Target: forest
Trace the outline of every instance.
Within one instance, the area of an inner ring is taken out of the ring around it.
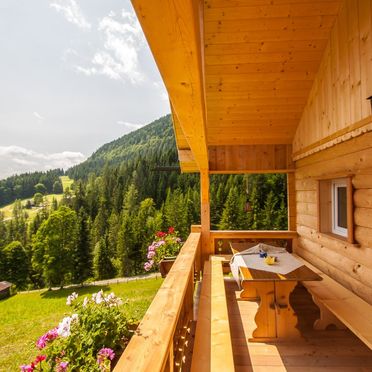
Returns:
[[[170,116],[168,115],[140,129],[103,146],[85,162],[70,169],[65,173],[75,180],[70,190],[66,189],[61,200],[43,205],[32,220],[28,219],[27,212],[20,201],[16,201],[11,219],[6,220],[0,212],[0,279],[12,282],[19,289],[61,286],[72,283],[83,283],[88,280],[112,278],[116,276],[131,276],[145,272],[142,265],[146,260],[147,248],[157,231],[163,231],[173,226],[183,241],[188,237],[190,225],[200,223],[199,174],[181,174],[177,169],[177,154]],[[216,229],[287,229],[286,176],[278,174],[264,175],[211,175],[211,228]],[[61,171],[56,170],[43,175],[48,179],[48,187],[45,183],[44,194],[51,193]],[[34,182],[33,189],[40,191],[40,175],[29,174],[24,177]],[[12,177],[13,184],[1,181],[11,188],[22,184],[22,176]],[[169,167],[176,168],[169,172]]]

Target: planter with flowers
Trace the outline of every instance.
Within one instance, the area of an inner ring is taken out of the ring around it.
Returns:
[[[90,371],[94,372],[111,371],[112,366],[123,351],[130,338],[130,323],[126,318],[121,308],[123,301],[112,293],[106,296],[101,290],[90,297],[85,297],[84,301],[78,301],[76,292],[68,296],[66,304],[73,307],[73,313],[65,318],[54,328],[50,330],[39,338],[35,344],[40,353],[31,363],[20,367],[22,371],[28,372],[39,371],[55,371],[59,372],[68,371]]]
[[[170,227],[167,232],[160,231],[155,234],[155,240],[149,245],[147,253],[147,257],[148,261],[144,263],[144,268],[147,272],[154,268],[158,268],[163,278],[166,276],[173,264],[183,244],[180,239],[177,235],[177,233],[173,227]]]

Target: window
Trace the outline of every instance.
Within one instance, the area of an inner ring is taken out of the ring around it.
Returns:
[[[345,179],[341,179],[337,180],[333,180],[332,183],[332,233],[347,237],[348,233],[347,226],[347,183]]]
[[[343,178],[325,180],[320,180],[318,190],[318,228],[320,232],[326,233],[343,239],[346,239],[353,244],[353,206],[352,201],[353,197],[352,192],[352,186],[351,177],[345,177]]]

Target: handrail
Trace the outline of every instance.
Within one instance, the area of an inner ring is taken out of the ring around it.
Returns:
[[[216,239],[222,238],[229,239],[249,238],[260,239],[268,238],[269,239],[295,239],[298,235],[296,231],[284,230],[211,230],[210,233],[211,238]]]
[[[117,364],[114,371],[118,372],[127,371],[133,372],[150,371],[154,372],[166,370],[173,371],[174,362],[174,357],[173,346],[175,341],[174,338],[179,321],[189,316],[192,317],[193,304],[194,266],[200,269],[200,255],[201,233],[191,233],[182,248],[175,262],[147,311],[144,317]],[[186,313],[181,315],[181,311]]]

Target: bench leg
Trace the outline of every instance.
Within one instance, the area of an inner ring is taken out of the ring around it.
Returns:
[[[313,328],[316,330],[325,330],[328,326],[332,324],[334,325],[339,329],[346,329],[346,326],[332,313],[324,306],[322,302],[317,299],[316,296],[312,295],[313,300],[315,304],[319,307],[320,313],[320,318],[314,322]]]
[[[241,292],[240,293],[240,299],[243,300],[257,300],[258,298],[257,290],[256,289],[252,283],[249,283],[243,282],[243,288]]]

